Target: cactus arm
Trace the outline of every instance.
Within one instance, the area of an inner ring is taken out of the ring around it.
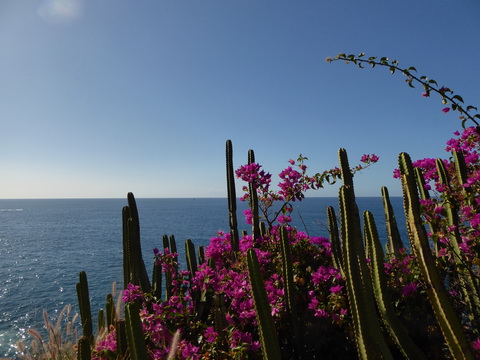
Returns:
[[[427,285],[427,294],[444,337],[447,345],[452,355],[456,359],[473,359],[468,342],[464,333],[460,322],[451,303],[435,265],[435,260],[431,251],[425,229],[422,224],[420,213],[419,199],[415,182],[413,168],[409,155],[402,152],[399,156],[399,161],[404,197],[404,205],[407,224],[411,245],[418,262],[420,270]]]
[[[76,286],[80,312],[80,314],[82,325],[83,335],[93,341],[92,324],[92,319],[90,307],[90,302],[88,284],[87,277],[86,273],[83,271],[79,273],[79,281]]]
[[[384,270],[384,254],[372,213],[368,212],[364,212],[364,221],[366,240],[369,250],[369,256],[371,260],[371,276],[375,298],[378,310],[381,315],[385,327],[391,336],[395,343],[406,359],[427,359],[423,353],[413,341],[409,335],[407,330],[398,319],[393,308],[392,303],[391,295],[387,287],[387,281]]]
[[[187,267],[191,277],[192,278],[194,277],[197,270],[197,263],[196,259],[195,248],[193,242],[189,239],[187,239],[185,243],[186,258],[187,262]]]
[[[236,194],[235,185],[235,180],[233,166],[233,149],[231,140],[227,140],[226,145],[226,167],[227,189],[227,193],[229,213],[229,222],[231,238],[231,247],[234,252],[237,252],[239,249],[239,238],[237,218]]]
[[[340,190],[340,204],[342,225],[343,247],[344,260],[343,260],[346,279],[347,293],[354,322],[355,336],[359,357],[362,359],[374,359],[379,358],[392,359],[392,356],[384,338],[382,332],[376,313],[375,303],[371,281],[369,277],[361,233],[360,224],[357,207],[355,203],[352,187],[342,186]]]
[[[281,355],[280,346],[278,338],[271,313],[271,308],[267,298],[259,263],[254,249],[247,249],[247,255],[248,273],[250,279],[256,314],[261,343],[263,358],[267,360],[277,360],[282,358]]]
[[[126,331],[128,347],[130,351],[130,356],[132,360],[144,360],[148,359],[143,331],[140,317],[139,313],[140,309],[139,305],[136,303],[127,303],[125,306],[125,317]]]
[[[90,340],[87,336],[83,336],[78,340],[77,347],[77,359],[80,360],[90,360],[91,358],[91,349]]]
[[[108,294],[106,298],[106,323],[108,330],[112,324],[113,326],[116,317],[115,314],[115,307],[114,303],[113,296],[112,294]]]
[[[398,254],[400,249],[405,247],[401,239],[396,220],[392,205],[391,204],[388,190],[385,186],[381,188],[385,219],[386,227],[388,239],[387,246],[388,252]]]
[[[261,236],[259,216],[258,194],[254,184],[249,182],[249,192],[250,206],[252,214],[252,230],[253,240],[257,239]],[[248,152],[248,163],[250,164],[255,162],[255,158],[254,151],[250,149]]]
[[[124,229],[124,235],[127,238],[123,240],[124,248],[124,259],[127,259],[129,263],[127,267],[129,271],[129,280],[128,282],[124,280],[124,284],[130,282],[136,285],[140,285],[143,292],[151,292],[151,285],[147,273],[143,259],[142,254],[140,238],[140,227],[137,207],[133,193],[128,193],[127,198],[129,211],[124,211],[124,218],[128,213],[129,217],[126,221],[126,229]]]
[[[327,209],[328,228],[330,236],[330,240],[332,251],[332,258],[334,266],[335,267],[340,270],[343,277],[343,269],[342,250],[342,246],[339,234],[338,226],[337,222],[334,208],[330,205]]]

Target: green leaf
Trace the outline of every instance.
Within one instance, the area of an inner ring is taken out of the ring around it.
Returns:
[[[438,86],[437,82],[434,80],[432,79],[428,81],[429,84],[433,84]]]
[[[456,95],[452,97],[452,98],[457,100],[462,103],[464,103],[463,99],[460,95]]]
[[[467,106],[466,110],[469,111],[473,109],[477,111],[478,110],[477,107],[469,105],[470,106]]]
[[[416,68],[412,66],[408,68],[409,71],[413,71],[417,72]]]
[[[394,74],[395,72],[395,67],[391,66],[390,69],[391,74]]]

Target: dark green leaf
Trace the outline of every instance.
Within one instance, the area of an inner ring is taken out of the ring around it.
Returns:
[[[460,95],[456,95],[452,97],[452,98],[457,100],[462,103],[464,102],[462,97]]]

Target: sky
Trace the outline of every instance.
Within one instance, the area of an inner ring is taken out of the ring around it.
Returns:
[[[326,57],[342,53],[361,53],[398,60],[402,67],[416,66],[419,75],[425,75],[461,94],[467,104],[480,106],[480,3],[476,0],[332,1],[314,0],[142,0],[0,0],[0,198],[123,198],[130,191],[137,197],[225,197],[225,141],[232,139],[235,167],[247,163],[247,149],[254,149],[256,161],[275,176],[301,153],[308,158],[309,171],[316,173],[337,166],[337,149],[346,148],[352,166],[365,154],[375,153],[381,158],[377,164],[355,175],[357,196],[380,196],[380,186],[388,186],[391,195],[401,195],[400,183],[391,177],[399,152],[408,152],[412,158],[447,157],[445,143],[461,125],[456,113],[443,114],[439,97],[423,98],[421,88],[409,89],[401,74],[391,76],[387,69],[359,69],[351,64],[325,62]],[[331,186],[308,194],[312,196],[337,196],[338,186]],[[238,181],[237,194],[242,192]]]

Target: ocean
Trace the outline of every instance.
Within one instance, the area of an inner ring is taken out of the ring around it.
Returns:
[[[12,200],[0,200],[0,357],[16,358],[16,341],[24,340],[27,345],[32,341],[27,329],[32,328],[41,331],[44,323],[42,314],[45,309],[53,321],[66,304],[73,305],[73,312],[77,311],[76,285],[80,271],[87,271],[91,301],[92,315],[104,307],[106,295],[111,291],[113,281],[117,283],[119,290],[123,284],[122,265],[122,229],[121,210],[127,203],[126,199],[60,199]],[[137,199],[141,230],[142,251],[147,269],[153,267],[153,251],[155,247],[162,248],[162,235],[175,235],[180,260],[184,262],[184,241],[189,238],[197,245],[207,246],[209,241],[219,230],[229,231],[227,200],[222,198],[184,199]],[[293,224],[299,229],[307,232],[312,236],[328,236],[326,214],[326,207],[331,205],[338,209],[338,198],[307,198],[300,202],[293,202]],[[369,210],[374,214],[380,236],[385,240],[385,224],[381,197],[364,197],[356,199],[360,210]],[[405,236],[402,198],[396,197],[391,199],[401,231]],[[244,223],[242,212],[247,206],[238,201],[239,230],[250,230],[250,226]]]

